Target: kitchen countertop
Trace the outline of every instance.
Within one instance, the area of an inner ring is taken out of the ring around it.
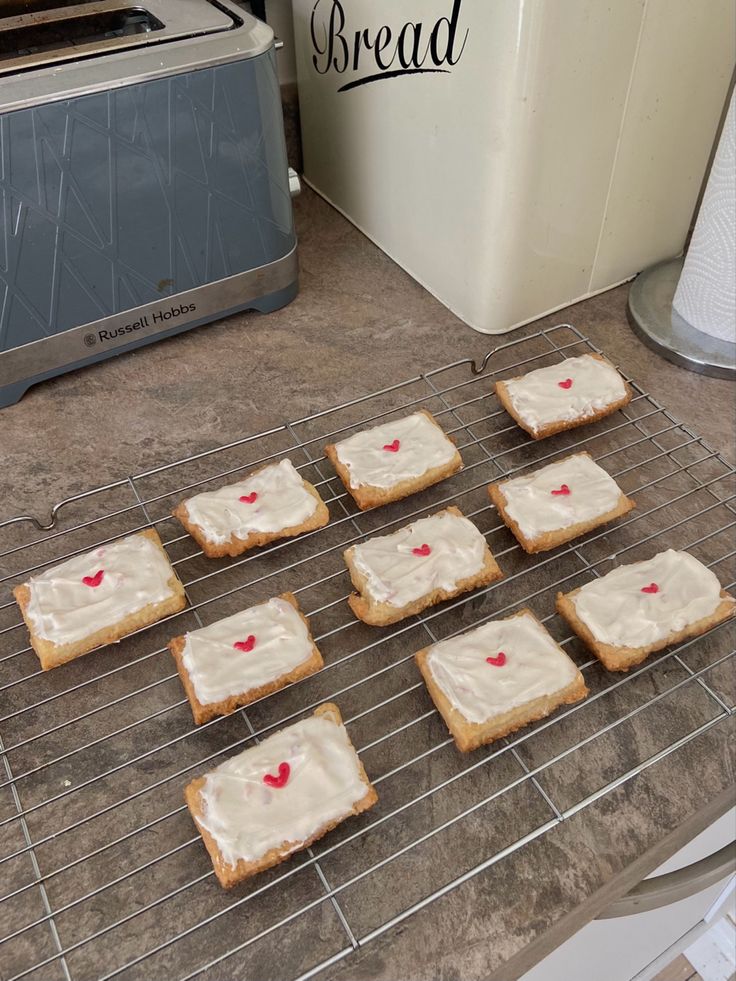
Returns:
[[[120,477],[220,445],[390,384],[465,356],[478,357],[519,334],[494,339],[469,329],[309,189],[295,202],[300,240],[301,293],[291,305],[266,317],[248,312],[39,385],[0,415],[3,466],[0,476],[0,520],[20,512],[44,515],[55,501]],[[727,809],[733,797],[733,758],[728,748],[732,718],[717,725],[408,920],[319,976],[340,979],[515,978]],[[522,328],[526,334],[564,321],[575,325],[658,401],[729,459],[733,459],[736,433],[732,383],[692,374],[661,359],[635,339],[627,323],[625,285]],[[684,688],[678,709],[687,715],[694,693]]]
[[[16,514],[18,508],[44,510],[52,501],[107,481],[265,429],[284,416],[305,415],[354,396],[356,391],[367,393],[417,373],[419,349],[422,369],[441,366],[462,356],[478,357],[513,335],[485,336],[468,328],[307,187],[296,203],[302,288],[296,302],[268,316],[247,313],[35,386],[17,405],[4,409],[0,420],[5,460],[0,482],[1,516]],[[529,332],[558,323],[573,322],[647,390],[709,442],[732,458],[736,452],[736,417],[732,382],[697,375],[671,364],[644,346],[633,334],[626,321],[626,285],[579,303],[522,329]],[[289,400],[285,405],[274,385],[283,386]],[[93,468],[90,451],[105,446],[105,455],[94,454]]]

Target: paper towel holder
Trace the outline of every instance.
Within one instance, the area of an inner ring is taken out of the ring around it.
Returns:
[[[712,376],[732,379],[736,378],[736,343],[716,338],[693,327],[673,308],[672,302],[684,263],[684,258],[680,257],[656,264],[641,272],[632,284],[628,299],[628,317],[634,333],[648,346],[672,362],[693,371]]]

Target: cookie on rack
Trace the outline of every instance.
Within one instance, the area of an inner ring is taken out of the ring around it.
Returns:
[[[637,505],[623,493],[614,479],[584,451],[569,456],[526,475],[492,484],[488,489],[489,495],[500,516],[527,553],[546,551],[568,542],[626,514]]]
[[[496,383],[495,392],[502,405],[520,427],[536,440],[604,418],[630,402],[633,395],[632,389],[608,360],[599,354],[585,354]]]
[[[185,796],[190,811],[210,855],[216,876],[223,887],[230,888],[250,877],[283,861],[296,852],[304,849],[348,818],[372,807],[379,799],[346,732],[338,707],[330,702],[317,707],[314,714],[275,733],[259,744],[246,749],[186,787]]]
[[[554,640],[529,609],[524,609],[509,618],[489,622],[465,633],[436,643],[416,653],[415,659],[430,694],[460,750],[467,752],[498,739],[548,715],[561,705],[578,702],[587,696],[588,690],[577,666]]]
[[[301,612],[293,593],[284,594],[171,640],[169,646],[190,703],[195,723],[200,725],[217,716],[226,715],[256,700],[279,690],[318,671],[323,665],[323,659],[311,636],[308,621]]]
[[[501,579],[503,575],[491,553],[485,538],[474,524],[454,505],[431,516],[420,519],[394,533],[369,539],[346,550],[344,556],[356,593],[350,594],[348,601],[356,617],[371,625],[388,625],[420,612],[430,606]]]
[[[626,671],[645,660],[651,653],[700,635],[734,615],[736,602],[721,586],[715,574],[688,552],[669,549],[649,559],[614,569],[604,576],[566,594],[558,593],[556,599],[557,611],[609,671]]]
[[[16,587],[13,592],[29,630],[31,643],[44,670],[50,670],[102,646],[116,642],[126,636],[186,607],[185,593],[155,530],[147,529],[69,559]]]
[[[362,511],[399,500],[429,487],[445,479],[462,469],[462,459],[455,445],[429,411],[422,409],[408,416],[364,430],[334,444],[327,445],[324,451],[346,488]]]
[[[288,458],[258,469],[239,482],[196,495],[181,502],[172,513],[195,539],[208,558],[235,557],[250,549],[323,527],[329,522],[329,512],[315,487],[302,478]]]

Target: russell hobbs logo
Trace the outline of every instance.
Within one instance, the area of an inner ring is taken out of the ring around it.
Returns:
[[[148,328],[159,327],[166,322],[173,321],[182,316],[196,312],[196,303],[179,305],[163,310],[159,310],[143,315],[140,319],[111,330],[102,329],[94,333],[84,334],[83,341],[86,347],[93,347],[99,342],[110,341]]]
[[[349,71],[361,75],[340,86],[338,91],[342,92],[382,79],[422,73],[448,73],[463,54],[469,31],[458,31],[458,24],[462,0],[453,0],[449,14],[429,23],[410,21],[399,27],[384,25],[372,32],[369,28],[347,27],[345,10],[340,0],[316,0],[312,12],[310,25],[314,67],[320,75],[333,71],[340,76]]]

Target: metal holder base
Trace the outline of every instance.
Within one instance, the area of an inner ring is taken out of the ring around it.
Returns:
[[[716,377],[736,378],[736,344],[713,337],[693,327],[673,309],[672,302],[684,263],[683,257],[657,264],[639,274],[631,288],[628,300],[629,320],[634,331],[641,340],[668,360],[690,370]]]

